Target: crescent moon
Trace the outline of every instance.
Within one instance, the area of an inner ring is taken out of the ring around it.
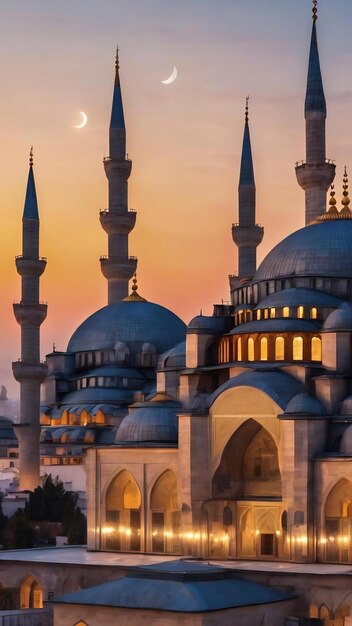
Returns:
[[[176,80],[177,76],[177,67],[176,69],[175,65],[172,73],[169,78],[166,79],[161,81],[163,84],[168,85],[172,83]]]
[[[87,115],[82,111],[80,111],[80,115],[82,116],[82,120],[80,124],[79,125],[75,125],[74,128],[79,129],[80,129],[86,126],[88,119]]]

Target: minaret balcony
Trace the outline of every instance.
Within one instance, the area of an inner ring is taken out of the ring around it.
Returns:
[[[321,188],[327,191],[335,177],[336,166],[333,160],[328,159],[321,162],[311,162],[307,163],[306,161],[297,162],[295,165],[296,174],[298,183],[305,191],[316,187]]]
[[[39,257],[36,259],[31,258],[27,258],[23,256],[15,256],[16,267],[17,271],[20,276],[36,276],[40,277],[43,273],[45,269],[48,260],[44,257]]]
[[[118,259],[113,257],[102,256],[100,259],[101,266],[101,270],[105,278],[109,280],[111,279],[122,280],[128,280],[132,277],[136,270],[137,266],[137,257],[130,257],[126,259]]]
[[[259,225],[248,226],[248,227],[237,224],[232,224],[232,235],[234,243],[240,248],[243,247],[250,248],[257,247],[261,242],[263,238],[264,232],[264,228]]]
[[[110,177],[115,175],[124,179],[128,179],[131,173],[132,167],[132,161],[126,157],[121,159],[109,157],[105,157],[103,161],[104,165],[105,173],[108,179],[110,179]]]
[[[44,381],[48,374],[48,366],[44,363],[36,363],[32,364],[21,360],[19,360],[12,363],[12,367],[14,378],[19,382],[31,380],[36,381],[40,383]]]
[[[14,303],[13,306],[14,313],[16,320],[21,326],[26,324],[34,326],[40,326],[46,318],[47,314],[47,303],[28,304],[20,302],[18,303]]]
[[[115,213],[108,210],[101,210],[100,213],[100,222],[102,227],[107,234],[124,234],[128,235],[134,227],[136,222],[136,217],[137,215],[135,211],[130,210],[124,213]]]

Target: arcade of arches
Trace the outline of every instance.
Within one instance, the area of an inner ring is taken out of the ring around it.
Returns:
[[[145,517],[142,510],[142,499],[141,492],[132,474],[126,470],[122,470],[111,482],[106,493],[106,524],[103,530],[102,539],[102,547],[107,550],[126,551],[138,551],[146,549],[153,552],[162,553],[182,554],[181,515],[178,504],[177,479],[175,473],[170,470],[164,471],[156,480],[151,491],[146,527],[143,527],[142,521]]]

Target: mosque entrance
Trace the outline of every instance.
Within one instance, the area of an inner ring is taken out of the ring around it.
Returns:
[[[213,506],[211,511],[208,506],[211,530],[216,528],[217,538],[215,552],[219,552],[221,543],[222,556],[229,556],[241,558],[275,558],[282,555],[284,539],[281,523],[282,509],[282,492],[277,445],[272,435],[254,419],[248,419],[232,435],[224,449],[220,463],[214,475],[212,483],[212,497],[217,500],[219,506]],[[226,504],[231,503],[234,516],[233,526],[225,524],[225,516],[222,509]],[[223,506],[220,511],[220,498]]]

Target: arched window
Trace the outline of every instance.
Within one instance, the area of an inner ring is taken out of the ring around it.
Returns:
[[[237,361],[242,361],[242,340],[240,336],[237,340]]]
[[[285,359],[285,341],[283,337],[276,337],[275,342],[275,360],[279,361]]]
[[[276,309],[274,308],[270,308],[270,318],[275,318],[276,316]]]
[[[43,608],[43,597],[42,590],[40,586],[33,576],[28,576],[22,584],[20,590],[20,609],[27,609],[32,608],[36,609]]]
[[[318,337],[313,337],[311,340],[311,360],[314,361],[321,361],[322,359],[322,343],[320,338]]]
[[[311,319],[317,319],[318,314],[317,309],[318,308],[314,307],[312,308],[311,309]]]
[[[114,550],[125,550],[140,551],[141,521],[141,494],[138,486],[132,475],[126,470],[122,470],[111,482],[108,488],[106,496],[106,526],[102,528],[102,532],[104,543],[103,548]]]
[[[299,306],[297,310],[297,317],[301,319],[303,319],[304,315],[304,308],[303,306]]]
[[[268,359],[268,341],[266,337],[262,337],[260,341],[260,360],[265,361],[269,360]]]
[[[256,315],[256,319],[259,320],[261,319],[261,310],[257,310]]]
[[[264,319],[268,319],[269,315],[269,311],[268,309],[264,309]]]
[[[151,492],[150,501],[150,505],[152,532],[152,551],[164,553],[171,552],[181,553],[181,548],[180,538],[181,532],[181,514],[179,509],[177,489],[177,477],[175,473],[170,470],[166,470],[156,481]]]
[[[254,339],[249,337],[247,345],[248,351],[248,361],[253,361],[255,360],[254,343]]]
[[[283,317],[285,318],[289,318],[290,312],[290,311],[289,307],[283,307]]]
[[[293,340],[293,360],[295,361],[299,361],[303,360],[303,338],[301,337],[295,337]]]

